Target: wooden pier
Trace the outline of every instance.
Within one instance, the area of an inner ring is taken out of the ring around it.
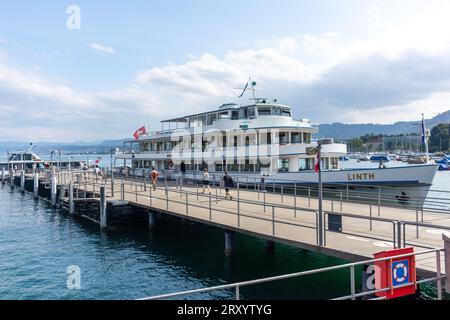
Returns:
[[[323,217],[319,220],[318,200],[309,196],[269,192],[256,188],[243,188],[239,186],[232,190],[233,200],[226,200],[218,181],[211,185],[211,194],[202,194],[202,186],[194,183],[184,184],[182,188],[173,181],[159,181],[155,191],[149,181],[141,178],[107,177],[104,171],[103,177],[90,172],[63,171],[56,173],[17,175],[14,180],[16,185],[39,196],[49,199],[52,205],[62,207],[74,215],[80,215],[99,224],[102,229],[108,228],[114,221],[115,210],[126,210],[120,215],[122,219],[140,217],[140,223],[145,223],[150,229],[158,225],[158,215],[168,215],[201,223],[222,229],[225,235],[225,252],[230,255],[234,249],[234,233],[241,233],[267,240],[269,245],[273,247],[273,243],[281,243],[355,262],[372,258],[374,253],[390,249],[413,246],[417,251],[443,247],[442,234],[450,235],[450,215],[447,214],[387,206],[350,202],[342,199],[328,199],[323,201]],[[417,262],[417,274],[425,277],[436,273],[437,265],[444,266],[444,257],[432,254],[421,256]]]

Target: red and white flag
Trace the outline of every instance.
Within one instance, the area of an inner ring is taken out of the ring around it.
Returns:
[[[142,127],[136,130],[133,135],[135,139],[138,139],[140,136],[148,134],[147,133],[145,126],[142,126]]]
[[[319,172],[320,168],[320,155],[318,152],[316,155],[314,164],[315,172]]]

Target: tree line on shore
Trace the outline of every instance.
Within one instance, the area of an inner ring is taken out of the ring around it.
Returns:
[[[350,139],[346,141],[349,152],[395,152],[399,151],[412,152],[423,152],[424,148],[421,137],[419,133],[414,133],[412,134],[388,135],[381,135],[369,134],[359,137]],[[428,144],[429,144],[429,152],[448,152],[450,148],[450,123],[442,123],[437,125],[432,129]]]

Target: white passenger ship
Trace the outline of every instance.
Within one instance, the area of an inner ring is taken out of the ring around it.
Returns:
[[[139,175],[148,174],[152,167],[176,177],[179,173],[181,162],[185,163],[187,178],[201,179],[202,170],[206,167],[212,175],[221,177],[225,169],[242,183],[258,181],[264,176],[267,181],[298,186],[317,186],[318,176],[314,169],[315,155],[307,155],[307,148],[317,147],[318,142],[312,140],[312,134],[318,132],[307,119],[295,120],[289,106],[265,99],[255,99],[250,105],[225,104],[215,110],[162,121],[162,130],[149,133],[134,140],[129,140],[124,143],[124,154],[118,155],[116,160],[132,161],[132,172]],[[320,140],[321,148],[322,182],[330,188],[347,188],[370,191],[379,190],[378,186],[387,186],[391,197],[402,203],[408,198],[425,197],[431,185],[438,168],[436,165],[425,165],[378,169],[340,169],[338,158],[347,154],[346,144],[336,143],[331,139]]]

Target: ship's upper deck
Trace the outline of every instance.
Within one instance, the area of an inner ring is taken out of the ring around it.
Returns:
[[[291,108],[274,100],[262,99],[257,99],[254,104],[241,106],[233,103],[225,104],[212,111],[188,115],[161,121],[162,125],[162,130],[150,132],[145,136],[140,137],[139,140],[153,139],[157,138],[160,139],[181,130],[186,130],[194,132],[198,128],[207,129],[214,129],[223,131],[257,129],[290,128],[302,128],[306,132],[315,132],[318,130],[312,127],[308,119],[294,120],[292,116]]]

